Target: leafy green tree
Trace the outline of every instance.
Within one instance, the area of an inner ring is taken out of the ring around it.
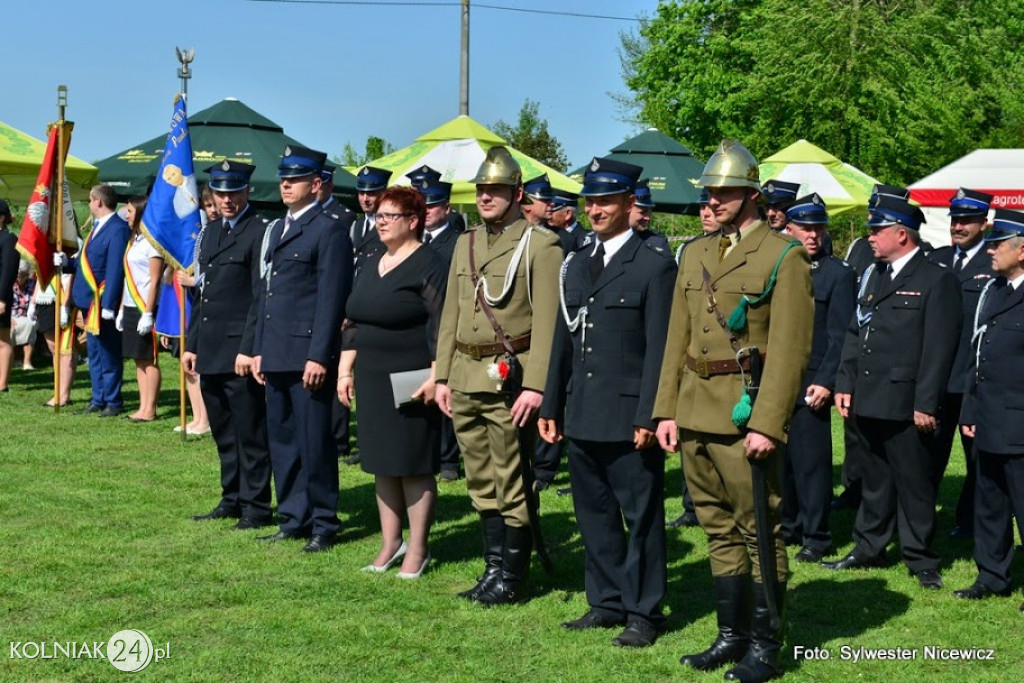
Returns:
[[[621,51],[624,78],[637,99],[634,117],[655,125],[707,156],[723,137],[737,137],[761,158],[803,137],[887,182],[908,183],[980,146],[1018,146],[1024,139],[1024,107],[1015,94],[1024,83],[1024,61],[1017,47],[1024,36],[1024,6],[1016,0],[937,0],[930,2],[897,2],[893,0],[805,0],[799,4],[783,0],[675,0],[660,3],[656,17],[642,24],[638,34],[624,35]]]
[[[568,162],[561,144],[549,131],[547,121],[539,116],[539,103],[527,98],[518,114],[518,118],[514,125],[499,119],[492,127],[492,130],[507,141],[511,146],[557,171],[564,172],[568,169]]]
[[[365,145],[365,151],[361,154],[347,141],[344,147],[341,156],[333,159],[345,166],[361,166],[369,162],[391,153],[396,149],[385,139],[372,135],[367,138]]]

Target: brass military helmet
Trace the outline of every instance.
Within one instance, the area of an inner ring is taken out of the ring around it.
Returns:
[[[494,146],[489,149],[476,175],[470,182],[474,184],[491,184],[517,186],[522,182],[522,172],[520,166],[504,146]]]
[[[700,180],[695,184],[699,187],[747,187],[760,190],[758,163],[751,153],[739,142],[731,139],[724,139],[706,164]]]

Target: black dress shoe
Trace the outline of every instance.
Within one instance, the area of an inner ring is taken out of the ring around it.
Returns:
[[[651,625],[645,622],[637,620],[630,620],[623,632],[612,640],[613,644],[620,647],[647,647],[653,645],[657,637],[657,630]]]
[[[75,414],[82,415],[101,413],[105,408],[90,403],[88,406],[81,410],[75,412]]]
[[[120,415],[122,411],[120,408],[108,406],[99,411],[99,417],[103,418],[114,417]]]
[[[943,586],[943,581],[938,571],[933,569],[926,569],[915,573],[917,579],[920,587],[930,590],[940,590]]]
[[[208,513],[201,515],[195,515],[191,517],[191,521],[205,521],[228,518],[237,519],[242,517],[241,511],[236,508],[229,508],[218,506]]]
[[[302,532],[298,531],[294,532],[286,531],[281,530],[274,534],[266,536],[256,537],[255,540],[261,542],[274,542],[286,540],[303,540],[309,538],[308,532]]]
[[[666,526],[670,528],[693,527],[699,526],[699,521],[695,513],[691,511],[686,511],[681,516],[674,520],[670,521]]]
[[[314,553],[327,551],[336,543],[336,534],[317,534],[313,536],[309,543],[304,546],[303,551],[307,553]]]
[[[458,470],[454,469],[441,469],[439,476],[439,481],[448,483],[457,481],[459,478],[459,474]]]
[[[803,563],[819,563],[824,556],[831,554],[831,549],[820,550],[809,546],[804,546],[794,557],[795,561]]]
[[[861,558],[853,552],[849,552],[845,557],[837,561],[820,563],[822,567],[832,570],[843,570],[865,568],[875,568],[884,566],[884,561],[880,558]]]
[[[949,534],[950,538],[961,540],[965,540],[973,538],[973,530],[965,526],[959,525],[955,525],[951,530]]]
[[[551,483],[548,481],[538,479],[534,481],[534,488],[535,492],[539,493],[547,489],[551,486]]]
[[[341,462],[346,465],[357,465],[361,462],[361,458],[358,452],[342,460]]]
[[[556,494],[559,496],[566,496],[572,494],[572,490],[570,485],[570,487],[561,488],[556,490]]]
[[[1012,590],[1008,588],[1001,591],[996,591],[984,584],[977,582],[967,588],[956,590],[952,593],[955,597],[968,600],[981,600],[992,596],[1007,597],[1011,594]]]
[[[580,618],[574,620],[563,622],[560,626],[565,629],[577,631],[598,628],[609,628],[623,625],[624,621],[623,617],[614,617],[602,614],[592,609]]]
[[[271,526],[272,522],[271,518],[247,516],[243,516],[233,528],[236,530],[253,530]]]

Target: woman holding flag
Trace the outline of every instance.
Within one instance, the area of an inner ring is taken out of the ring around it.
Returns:
[[[118,331],[126,332],[122,337],[123,356],[135,360],[140,399],[140,408],[128,418],[135,422],[150,422],[156,418],[156,407],[161,378],[157,360],[157,338],[154,329],[154,320],[164,262],[162,256],[139,229],[147,200],[144,195],[130,198],[125,208],[130,231],[130,236],[124,258],[124,287],[121,309],[116,321]]]

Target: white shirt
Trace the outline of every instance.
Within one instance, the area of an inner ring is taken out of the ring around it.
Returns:
[[[984,241],[982,240],[966,251],[966,256],[963,261],[962,267],[965,267],[967,263],[971,261],[982,249],[984,245]],[[963,252],[959,247],[954,247],[954,254],[953,265],[958,261],[959,254]]]
[[[151,258],[162,258],[161,254],[155,249],[145,236],[140,233],[129,243],[126,254],[127,267],[130,273],[126,272],[122,300],[125,307],[137,308],[136,303],[129,293],[128,278],[130,277],[134,280],[144,304],[148,301],[151,284],[149,265]]]
[[[431,241],[435,240],[449,227],[449,223],[446,223],[432,231],[428,230],[424,230],[424,240],[429,233]]]
[[[605,250],[604,259],[605,267],[609,263],[614,254],[618,251],[633,234],[632,230],[627,230],[620,234],[603,241],[598,240],[598,245],[603,245]],[[591,253],[592,257],[596,252],[598,247],[596,245]]]
[[[1009,284],[1012,288],[1014,292],[1019,289],[1024,281],[1024,273],[1016,278],[1009,281]]]
[[[294,222],[297,220],[308,211],[318,204],[316,202],[312,202],[295,213],[290,213],[286,214],[285,225],[281,235],[283,237],[286,233],[290,225],[288,221]]]
[[[920,251],[920,247],[915,247],[914,249],[890,264],[892,280],[894,279],[908,262]]]
[[[101,217],[94,217],[93,222],[93,227],[91,233],[94,237],[99,231],[103,227],[114,214],[113,212]]]

